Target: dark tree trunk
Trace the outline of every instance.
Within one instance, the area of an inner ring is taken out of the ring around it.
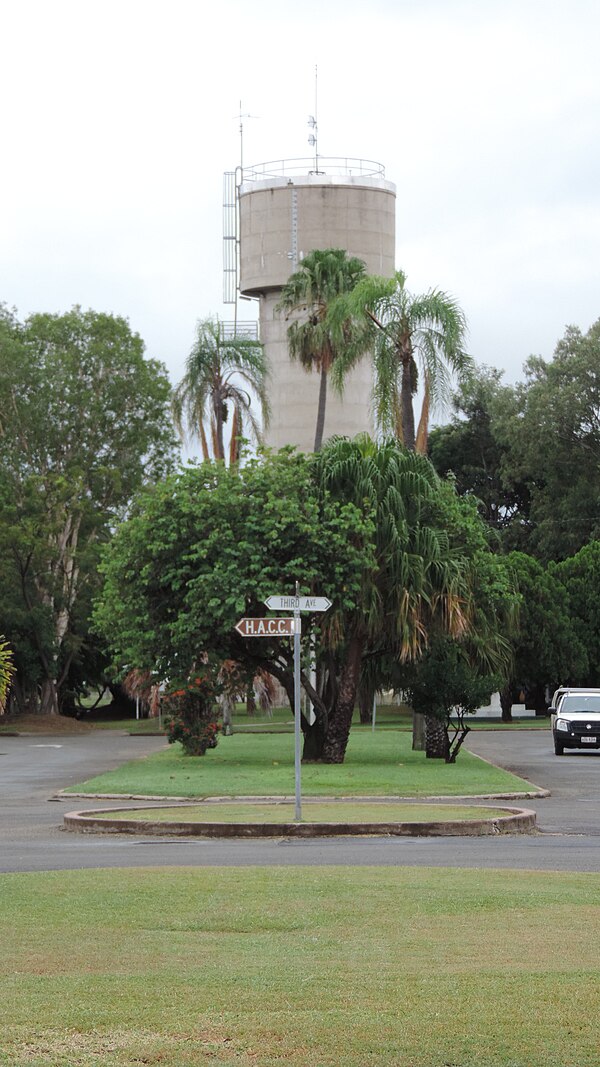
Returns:
[[[59,715],[59,703],[57,690],[55,681],[51,679],[45,679],[42,683],[40,692],[39,713],[42,715]]]
[[[255,716],[256,714],[256,701],[253,682],[251,681],[247,684],[246,695],[246,712],[248,717]]]
[[[118,684],[110,684],[108,687],[112,697],[111,710],[120,712],[125,716],[135,717],[136,708],[135,699],[128,696],[123,688]]]
[[[358,693],[358,701],[360,720],[361,724],[371,724],[373,716],[373,705],[375,693],[372,687],[364,684],[360,685]]]
[[[348,740],[359,682],[364,641],[359,637],[354,637],[350,641],[344,666],[342,670],[336,703],[329,719],[323,754],[324,761],[330,763],[343,763]]]
[[[322,721],[318,719],[311,725],[303,718],[302,722],[304,743],[303,745],[302,762],[322,762],[324,757],[323,752],[326,734],[325,726]]]
[[[500,700],[502,712],[502,716],[501,717],[503,722],[512,722],[512,705],[513,701],[512,696],[512,687],[508,685],[500,689]]]
[[[400,396],[403,439],[404,447],[410,451],[414,451],[415,445],[415,432],[413,402],[413,378],[412,355],[403,354],[402,361],[401,392]]]
[[[426,747],[425,749],[427,758],[442,759],[448,762],[449,752],[449,740],[445,722],[433,716],[425,716]]]
[[[426,747],[426,731],[425,716],[419,713],[413,711],[413,717],[412,724],[413,728],[412,741],[412,749],[415,751],[424,751]]]
[[[322,365],[321,372],[318,402],[317,419],[315,434],[314,451],[317,452],[321,449],[324,431],[327,393],[327,372]]]
[[[215,440],[214,444],[215,450],[215,460],[224,460],[225,456],[223,434],[223,401],[218,391],[213,398],[214,423],[215,429]]]

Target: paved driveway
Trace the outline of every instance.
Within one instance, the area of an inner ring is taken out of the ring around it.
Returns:
[[[59,738],[41,737],[0,738],[0,871],[181,865],[411,865],[600,871],[600,755],[586,753],[554,757],[547,732],[479,732],[468,738],[471,750],[518,773],[536,784],[553,790],[550,799],[523,803],[536,808],[541,834],[534,836],[510,836],[495,838],[353,839],[249,841],[156,839],[72,834],[62,831],[62,813],[77,807],[108,807],[107,801],[55,801],[53,793],[133,758],[140,757],[165,746],[161,738],[143,738],[98,731],[92,734]]]
[[[547,730],[513,731],[474,731],[469,735],[468,746],[475,753],[550,791],[552,796],[546,800],[525,803],[538,812],[538,827],[547,833],[594,836],[600,836],[600,751],[587,751],[573,750],[560,757],[554,755],[550,726]]]

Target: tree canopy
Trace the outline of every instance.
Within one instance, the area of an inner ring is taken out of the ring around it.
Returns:
[[[264,617],[266,596],[294,592],[297,580],[303,593],[327,594],[335,588],[337,602],[355,609],[360,597],[364,573],[373,568],[372,520],[351,503],[334,501],[318,491],[309,457],[286,450],[276,455],[252,459],[240,469],[205,463],[178,473],[141,495],[133,516],[119,528],[104,557],[104,590],[96,606],[95,621],[110,649],[116,670],[130,664],[151,671],[158,680],[184,681],[203,655],[210,655],[216,671],[225,660],[237,661],[250,679],[262,668],[270,672],[284,687],[293,706],[293,657],[290,643],[284,639],[242,638],[234,628],[240,617]],[[303,639],[306,647],[311,637],[307,629]]]
[[[363,348],[372,348],[374,364],[373,404],[376,424],[384,435],[392,434],[410,450],[426,452],[429,412],[449,398],[452,376],[463,374],[471,368],[472,360],[464,350],[467,326],[463,311],[454,297],[436,288],[421,294],[411,294],[406,285],[406,273],[398,270],[392,279],[366,275],[334,308],[335,320],[347,326],[349,322],[367,323],[371,329],[360,334]],[[413,399],[420,384],[424,394],[418,433],[415,432]]]
[[[14,646],[17,671],[13,693],[21,705],[54,713],[60,709],[70,673],[92,647],[86,627],[99,547],[126,512],[133,495],[146,480],[161,476],[171,462],[174,443],[169,414],[169,382],[160,363],[145,359],[143,343],[123,318],[75,308],[63,315],[34,314],[23,323],[5,309],[0,316],[0,627]]]
[[[584,334],[577,327],[568,327],[551,361],[531,356],[525,364],[525,380],[514,386],[502,385],[500,372],[483,368],[473,373],[454,395],[455,416],[448,425],[432,431],[430,439],[430,455],[439,474],[453,473],[459,490],[480,498],[486,518],[499,532],[503,549],[529,552],[543,562],[569,557],[600,533],[600,320]]]
[[[531,498],[530,518],[531,532],[528,550],[543,560],[556,560],[575,554],[588,540],[600,537],[600,319],[584,335],[577,327],[569,327],[558,344],[551,362],[532,356],[525,365],[525,382],[515,390],[515,403],[512,410],[507,410],[497,430],[508,450],[507,467],[511,478],[527,485]]]
[[[120,527],[105,553],[103,590],[94,617],[119,669],[134,665],[171,684],[184,679],[208,656],[217,669],[224,660],[235,660],[251,678],[260,667],[282,683],[293,707],[293,659],[288,639],[241,638],[234,626],[241,616],[265,616],[265,599],[273,593],[292,593],[298,580],[303,593],[327,595],[334,603],[327,615],[304,619],[304,655],[311,653],[318,674],[315,687],[307,667],[301,681],[318,715],[314,729],[305,722],[305,754],[332,762],[343,760],[363,662],[408,662],[423,653],[431,627],[460,639],[473,625],[476,614],[473,601],[475,546],[484,551],[481,533],[465,529],[464,507],[450,488],[442,485],[426,458],[408,453],[391,440],[378,446],[366,437],[354,440],[332,439],[313,457],[287,451],[259,457],[240,469],[205,464],[174,475],[142,495],[131,518]],[[469,524],[482,526],[472,509]]]
[[[514,390],[502,383],[503,372],[484,366],[476,368],[460,382],[452,397],[453,416],[448,423],[432,429],[429,436],[428,455],[440,476],[454,478],[458,493],[475,498],[481,505],[480,512],[487,525],[498,534],[507,549],[525,546],[529,532],[530,495],[527,486],[510,473],[508,456],[510,443],[503,431],[507,418],[505,412],[513,410]]]

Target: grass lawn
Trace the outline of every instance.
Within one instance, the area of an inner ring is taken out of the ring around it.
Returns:
[[[217,796],[278,796],[294,794],[294,735],[277,734],[261,735],[238,733],[228,737],[220,737],[217,748],[200,757],[184,756],[178,743],[146,759],[131,761],[117,769],[72,787],[68,792],[194,797]],[[410,733],[389,730],[377,732],[352,730],[345,762],[341,765],[307,764],[302,767],[302,791],[304,796],[453,796],[511,792],[531,789],[531,784],[462,750],[456,764],[447,765],[437,760],[427,760],[424,753],[412,751]]]
[[[184,1067],[213,1064],[241,1067],[497,1067],[597,1067],[600,973],[596,933],[600,919],[598,875],[410,868],[197,868],[182,869],[56,872],[0,876],[0,941],[2,948],[0,1063],[4,1067],[129,1067],[139,1064]]]
[[[304,804],[302,811],[302,821],[310,823],[334,823],[349,822],[372,823],[440,821],[491,819],[504,816],[508,813],[498,808],[471,805],[441,804],[388,803],[384,801],[371,803],[346,801],[315,802]],[[294,821],[295,808],[293,802],[260,803],[206,802],[200,805],[193,805],[100,813],[94,813],[97,819],[107,818],[111,821],[161,822],[277,823],[290,823]]]
[[[255,715],[248,716],[244,704],[238,704],[233,717],[235,731],[267,732],[272,731],[293,731],[293,717],[288,706],[275,708],[268,715],[258,710]],[[393,729],[412,730],[412,713],[406,705],[379,705],[376,714],[376,730]],[[132,732],[155,732],[159,725],[157,719],[111,719],[100,709],[87,719],[97,728],[126,729]],[[510,723],[503,723],[499,720],[475,719],[469,720],[471,729],[478,730],[500,729],[507,730],[534,729],[549,729],[549,718],[535,717],[532,712],[530,718],[516,718]],[[371,730],[373,726],[361,724],[359,714],[355,710],[352,729]]]
[[[87,728],[122,731],[135,734],[155,734],[161,732],[161,721],[157,718],[146,718],[125,717],[113,710],[110,704],[102,704],[78,720],[66,717],[21,716],[7,722],[0,718],[0,734],[7,732],[74,732]],[[254,716],[248,716],[244,705],[238,703],[233,719],[235,731],[263,733],[276,732],[293,732],[293,717],[289,708],[278,707],[273,709],[270,715],[258,711]],[[412,714],[406,705],[378,705],[376,717],[376,728],[378,732],[388,729],[412,731]],[[516,718],[510,723],[503,723],[499,720],[470,719],[470,727],[474,730],[549,730],[549,718],[533,717],[528,718]],[[357,710],[354,715],[353,730],[362,732],[371,730],[373,726],[361,724]]]

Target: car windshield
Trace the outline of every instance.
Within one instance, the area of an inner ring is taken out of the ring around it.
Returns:
[[[559,713],[568,712],[593,712],[600,713],[600,694],[571,694],[565,696],[560,705]]]

